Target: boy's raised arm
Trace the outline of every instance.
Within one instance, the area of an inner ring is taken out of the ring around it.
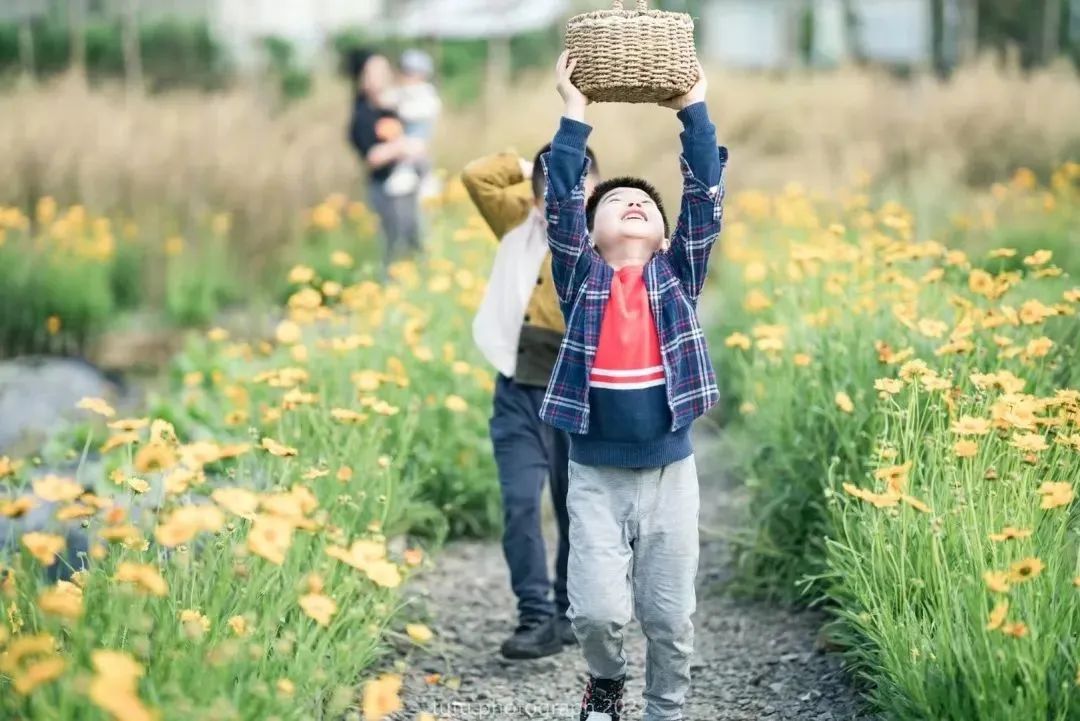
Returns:
[[[552,269],[559,300],[566,312],[577,290],[587,277],[592,260],[585,211],[585,182],[589,169],[586,147],[591,128],[584,120],[585,107],[588,101],[569,80],[576,62],[569,60],[565,51],[560,57],[557,69],[559,91],[565,102],[565,110],[550,150],[541,157],[547,183],[545,196],[546,214],[548,222],[548,241],[552,254]]]
[[[718,147],[715,126],[710,120],[705,102],[707,83],[702,69],[697,84],[685,95],[663,104],[674,109],[684,128],[680,135],[683,151],[680,160],[684,183],[680,213],[668,252],[673,267],[689,297],[696,302],[700,295],[706,278],[709,257],[721,230],[723,201],[725,192],[724,175],[729,151],[724,147]]]
[[[523,222],[528,215],[532,202],[532,191],[531,184],[524,171],[522,160],[512,153],[500,153],[471,161],[462,172],[462,182],[477,210],[500,241],[506,233]]]

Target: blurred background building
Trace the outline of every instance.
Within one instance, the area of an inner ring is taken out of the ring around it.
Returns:
[[[570,13],[607,6],[606,0],[548,0],[540,3],[511,0],[7,0],[0,5],[0,71],[16,67],[45,75],[68,63],[89,67],[91,74],[139,73],[149,64],[152,79],[168,84],[177,75],[157,66],[168,60],[216,79],[220,74],[266,67],[297,74],[328,60],[330,50],[361,41],[423,43],[436,54],[442,76],[460,74],[463,67],[482,62],[496,74],[548,58],[560,43],[560,29]],[[689,12],[697,18],[701,54],[712,62],[738,68],[780,69],[804,66],[831,66],[846,62],[880,63],[900,68],[932,66],[944,73],[982,49],[1016,48],[1026,66],[1044,63],[1064,52],[1076,58],[1080,52],[1080,0],[653,0],[653,6]]]

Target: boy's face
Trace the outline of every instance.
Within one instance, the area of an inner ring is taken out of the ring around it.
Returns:
[[[665,230],[664,220],[656,204],[648,194],[638,188],[614,188],[604,195],[597,205],[593,223],[592,237],[601,255],[607,250],[616,248],[623,241],[635,241],[643,243],[654,251],[660,248],[664,240]]]

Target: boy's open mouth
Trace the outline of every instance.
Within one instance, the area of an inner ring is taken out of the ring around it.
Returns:
[[[632,209],[624,213],[621,219],[624,221],[629,220],[635,219],[643,221],[647,221],[647,217],[643,210]]]

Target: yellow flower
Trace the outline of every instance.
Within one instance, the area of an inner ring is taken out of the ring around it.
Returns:
[[[849,494],[866,501],[879,508],[891,507],[897,505],[901,498],[900,494],[894,491],[890,490],[885,493],[876,493],[860,488],[850,483],[843,483],[842,488]]]
[[[1010,526],[1005,526],[1000,533],[991,533],[987,535],[991,540],[997,542],[1013,539],[1029,538],[1032,534],[1032,530],[1028,529],[1020,529]]]
[[[194,639],[201,638],[205,633],[209,632],[211,625],[210,620],[203,614],[197,610],[193,609],[185,609],[180,611],[179,618],[185,635]]]
[[[798,353],[793,356],[793,362],[795,366],[800,367],[806,367],[812,364],[812,360],[811,356],[805,353]]]
[[[134,467],[140,474],[169,469],[176,465],[177,459],[174,450],[164,442],[152,442],[139,449],[134,458]]]
[[[37,602],[40,609],[45,613],[55,615],[74,620],[82,616],[83,612],[83,594],[81,589],[72,583],[64,581],[59,581],[56,586],[46,590],[39,594]]]
[[[342,483],[346,483],[352,479],[353,475],[353,470],[348,466],[343,466],[338,469],[336,476],[337,480]]]
[[[874,388],[879,391],[882,397],[898,394],[902,390],[903,386],[902,381],[896,379],[883,378],[875,380]]]
[[[399,695],[402,685],[401,675],[396,674],[385,674],[376,679],[370,680],[364,684],[363,691],[362,707],[365,721],[380,721],[390,714],[402,709],[402,705]]]
[[[1003,625],[1001,629],[1004,634],[1019,638],[1026,636],[1028,632],[1027,626],[1022,622],[1014,622]]]
[[[107,453],[112,450],[124,446],[129,446],[138,442],[138,434],[133,432],[126,432],[107,437],[101,449],[103,453]]]
[[[1003,571],[996,571],[990,570],[983,573],[983,579],[990,591],[1000,593],[1004,593],[1008,591],[1010,587],[1009,582],[1010,578],[1008,573]]]
[[[372,563],[385,560],[387,551],[385,544],[371,540],[365,540],[361,539],[353,542],[349,548],[338,546],[329,546],[326,550],[327,555],[343,562],[359,570],[364,570]]]
[[[88,693],[91,702],[111,715],[115,721],[152,721],[158,717],[148,709],[137,696],[138,679],[144,674],[143,667],[127,654],[119,651],[99,650],[93,652],[92,657],[95,673],[89,684]]]
[[[1045,450],[1049,447],[1045,438],[1042,434],[1036,433],[1030,433],[1026,434],[1014,434],[1011,445],[1025,452],[1033,453]]]
[[[1014,563],[1010,566],[1009,581],[1013,583],[1017,583],[1029,580],[1039,575],[1045,569],[1045,565],[1038,557],[1030,557]]]
[[[258,507],[258,496],[246,489],[225,487],[213,490],[211,497],[217,504],[232,514],[249,519],[254,518],[254,514]]]
[[[749,350],[751,346],[751,341],[749,337],[743,333],[735,332],[727,337],[725,340],[725,346],[731,348],[738,348],[742,350]]]
[[[298,449],[284,445],[273,439],[268,437],[264,437],[261,442],[261,446],[271,454],[280,457],[294,457],[298,455]]]
[[[992,249],[988,254],[990,258],[997,259],[1014,257],[1017,253],[1016,249],[1003,247],[1001,248]]]
[[[423,624],[406,624],[406,633],[415,643],[425,643],[431,640],[434,634],[429,627]]]
[[[289,678],[281,678],[276,683],[276,688],[279,693],[284,696],[291,697],[295,692],[295,685]]]
[[[150,490],[150,485],[146,480],[134,477],[132,477],[127,479],[127,484],[135,493],[142,494]]]
[[[41,685],[48,683],[60,677],[66,668],[66,662],[58,656],[51,656],[30,662],[24,669],[13,674],[12,685],[14,691],[20,695],[28,695]]]
[[[368,416],[364,414],[348,409],[342,408],[333,408],[330,412],[331,417],[337,422],[345,424],[358,424],[367,420]]]
[[[468,404],[461,396],[451,394],[447,397],[444,402],[445,407],[453,412],[459,413],[464,412],[468,409]]]
[[[406,564],[410,566],[417,566],[422,562],[423,556],[423,552],[421,549],[412,548],[404,550],[403,554],[403,558]]]
[[[1029,266],[1039,266],[1044,265],[1052,259],[1053,255],[1052,251],[1044,249],[1041,249],[1036,251],[1031,255],[1024,258],[1023,263]]]
[[[97,397],[83,397],[76,405],[76,407],[102,416],[108,418],[115,416],[116,410],[104,400]]]
[[[297,265],[292,268],[288,274],[287,279],[290,284],[305,284],[310,282],[315,278],[315,273],[313,269],[307,266],[301,265]]]
[[[387,588],[395,588],[399,586],[402,580],[398,567],[393,562],[383,560],[381,561],[373,561],[367,564],[364,571],[368,578],[378,585]]]
[[[990,432],[990,423],[988,420],[971,416],[963,416],[951,425],[951,431],[958,435],[984,435]]]
[[[1046,481],[1041,484],[1037,491],[1042,496],[1040,508],[1045,509],[1052,509],[1069,504],[1075,496],[1075,492],[1071,483],[1067,482],[1054,482]]]
[[[873,475],[876,480],[885,482],[889,489],[893,491],[900,492],[904,490],[907,484],[912,462],[908,461],[903,464],[879,469],[875,471]]]
[[[22,544],[40,564],[51,567],[56,561],[56,555],[66,550],[66,541],[64,537],[53,534],[38,532],[31,532],[23,535],[21,539]]]
[[[855,407],[853,402],[849,395],[845,392],[841,391],[836,393],[834,400],[838,408],[842,411],[849,414],[853,412]]]
[[[953,447],[954,454],[959,458],[970,458],[977,455],[979,448],[977,442],[971,440],[963,439],[956,442]]]
[[[236,636],[243,637],[248,634],[248,627],[246,618],[244,616],[236,615],[228,619],[227,625]]]
[[[131,583],[141,590],[152,595],[161,597],[167,595],[168,587],[157,568],[153,566],[131,562],[120,562],[113,580],[124,583]]]
[[[49,474],[33,481],[32,486],[35,494],[46,501],[60,503],[72,501],[80,497],[84,492],[83,487],[72,479]]]
[[[990,613],[988,621],[985,627],[988,630],[996,630],[1003,624],[1008,611],[1009,605],[1008,600],[1003,600],[996,604]]]
[[[291,546],[294,527],[291,522],[281,517],[266,514],[257,516],[247,536],[247,545],[250,550],[270,562],[280,566],[284,562],[285,554]]]
[[[299,325],[292,321],[288,320],[283,320],[277,326],[275,332],[275,336],[278,342],[283,345],[292,345],[298,343],[302,338],[302,331]]]
[[[0,501],[0,517],[4,517],[17,518],[22,516],[37,505],[36,502],[32,496],[23,496],[11,501]]]
[[[331,263],[335,266],[343,268],[350,268],[354,265],[354,261],[351,255],[344,251],[338,250],[332,253],[330,257]]]
[[[313,619],[321,626],[328,626],[333,616],[337,611],[337,604],[333,599],[321,593],[310,593],[300,597],[299,604],[306,615]]]
[[[19,466],[18,462],[13,461],[7,456],[0,456],[0,479],[1,479],[14,474],[18,470]]]
[[[124,432],[131,432],[141,430],[145,428],[149,425],[149,418],[132,418],[120,419],[108,422],[106,426],[112,430]]]
[[[212,342],[221,343],[227,340],[230,336],[228,330],[220,327],[214,327],[207,331],[206,338]]]
[[[1054,346],[1054,342],[1050,339],[1046,337],[1041,337],[1029,341],[1025,349],[1028,356],[1035,358],[1045,357]]]

